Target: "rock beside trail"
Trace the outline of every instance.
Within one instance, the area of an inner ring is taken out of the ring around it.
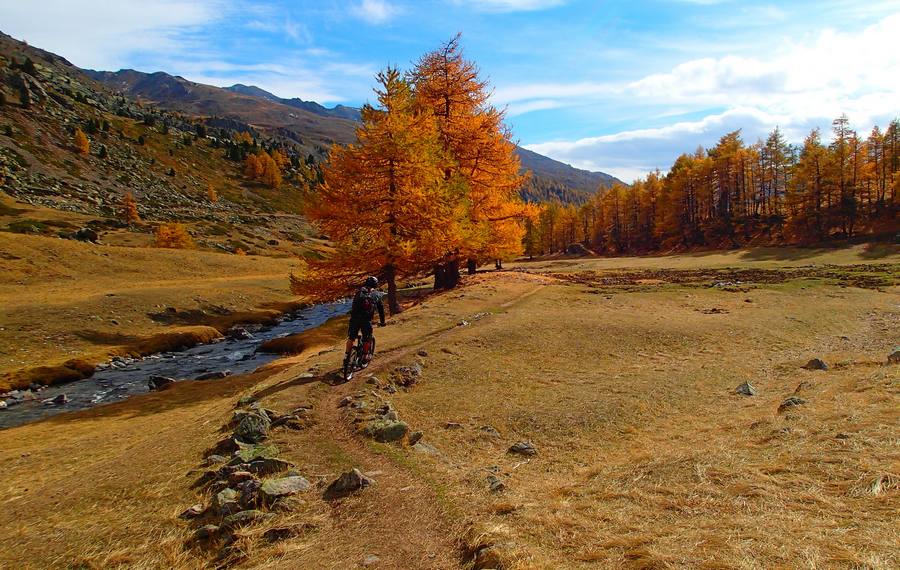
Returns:
[[[230,488],[226,488],[215,495],[212,501],[212,507],[216,513],[222,516],[226,516],[238,512],[242,509],[239,503],[240,495],[238,491]]]
[[[404,421],[385,419],[376,419],[368,424],[364,430],[366,435],[382,443],[392,442],[401,440],[409,431],[408,425]]]
[[[247,468],[248,471],[257,475],[263,476],[278,473],[285,471],[293,466],[292,463],[276,458],[273,457],[269,458],[259,459],[250,462]]]
[[[355,468],[344,473],[329,485],[324,494],[325,500],[331,500],[345,497],[368,487],[374,483],[374,481]]]
[[[497,429],[489,425],[487,425],[480,428],[480,433],[487,437],[494,438],[498,438],[502,436]]]
[[[411,387],[418,382],[422,374],[422,367],[418,362],[411,365],[395,368],[394,373],[395,383],[400,386],[407,388]]]
[[[420,441],[424,435],[422,431],[417,431],[410,434],[408,440],[409,445],[412,446],[416,445]]]
[[[505,485],[501,479],[495,475],[491,474],[486,477],[486,480],[488,484],[490,491],[496,493],[501,492],[505,489]]]
[[[222,528],[231,529],[239,528],[245,526],[263,521],[271,518],[275,515],[252,509],[250,510],[244,510],[225,517],[222,522]]]
[[[778,409],[778,413],[781,413],[786,410],[790,408],[802,405],[807,403],[807,400],[795,396],[791,396],[784,400],[781,404]]]
[[[290,476],[285,478],[270,479],[263,482],[259,490],[260,496],[266,504],[271,504],[283,497],[291,496],[309,490],[311,486],[308,480],[301,476]]]
[[[529,441],[520,441],[512,445],[508,450],[509,453],[530,456],[536,455],[537,451],[534,445]]]
[[[276,445],[272,444],[257,444],[238,442],[238,447],[233,459],[229,462],[230,464],[249,463],[259,459],[276,458],[280,451]]]
[[[264,414],[258,413],[247,413],[240,421],[234,432],[235,438],[242,442],[251,443],[258,443],[264,440],[268,437],[268,432],[271,426],[271,421]]]
[[[202,504],[198,503],[198,504],[193,505],[181,513],[179,514],[179,518],[186,519],[192,519],[200,516],[204,513],[206,509]]]
[[[150,391],[160,391],[165,390],[171,387],[176,381],[175,379],[168,377],[156,375],[152,375],[148,380],[148,387]]]
[[[817,358],[813,358],[806,363],[803,368],[807,370],[813,370],[824,371],[829,369],[828,365],[821,359]]]
[[[889,355],[887,360],[889,364],[900,364],[900,347],[895,347],[890,355]]]
[[[206,541],[210,540],[214,538],[218,535],[220,531],[219,527],[215,525],[209,524],[210,525],[205,525],[197,529],[194,534],[194,538],[199,541]]]
[[[735,393],[746,396],[754,396],[757,394],[756,390],[750,382],[745,382],[736,387]]]

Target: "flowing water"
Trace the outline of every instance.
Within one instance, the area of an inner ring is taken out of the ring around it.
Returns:
[[[35,399],[13,404],[14,398],[5,398],[10,407],[0,410],[0,429],[24,424],[57,414],[122,400],[134,395],[148,392],[148,379],[154,375],[169,377],[179,380],[195,378],[203,374],[228,371],[232,374],[248,373],[280,356],[256,351],[257,347],[265,341],[298,333],[320,325],[330,318],[348,313],[350,302],[339,302],[316,305],[284,315],[275,326],[248,325],[240,327],[251,333],[253,338],[224,340],[179,351],[155,354],[139,359],[119,359],[103,370],[98,369],[91,378],[52,387],[33,393]],[[56,405],[50,401],[65,394],[69,402]]]

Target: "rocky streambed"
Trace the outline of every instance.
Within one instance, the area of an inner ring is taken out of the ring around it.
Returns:
[[[64,412],[84,409],[124,399],[134,395],[148,392],[151,378],[200,379],[211,381],[230,375],[250,372],[279,357],[276,355],[257,351],[258,346],[266,341],[294,334],[319,326],[329,319],[346,313],[350,307],[348,301],[311,306],[285,315],[274,326],[248,325],[232,329],[225,339],[209,344],[200,345],[181,351],[160,353],[137,359],[116,357],[109,362],[100,364],[92,377],[67,384],[23,390],[16,390],[0,396],[0,429],[17,426]]]

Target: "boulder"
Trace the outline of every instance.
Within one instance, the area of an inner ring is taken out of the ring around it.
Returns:
[[[156,375],[151,375],[148,381],[148,387],[150,391],[160,391],[165,390],[169,388],[177,381],[173,378]]]
[[[409,431],[408,425],[405,422],[379,418],[369,423],[364,430],[365,434],[379,442],[384,443],[398,441],[402,439]]]
[[[97,243],[99,239],[99,234],[94,230],[90,228],[82,228],[77,231],[73,234],[74,239],[81,241]]]
[[[240,421],[234,432],[235,438],[240,441],[248,443],[258,443],[264,440],[268,437],[268,432],[271,426],[271,422],[264,414],[258,413],[247,413]]]
[[[277,479],[270,479],[262,482],[259,492],[260,496],[266,504],[271,504],[281,498],[291,496],[309,490],[311,486],[308,480],[301,476],[291,476]]]
[[[421,376],[422,372],[422,367],[418,362],[411,365],[399,367],[394,370],[395,382],[400,386],[408,388],[417,383]]]
[[[784,411],[793,407],[796,407],[807,403],[807,400],[795,396],[791,396],[784,400],[781,404],[778,409],[778,413],[782,413]]]
[[[258,479],[252,478],[243,481],[237,484],[235,488],[240,494],[239,502],[242,508],[247,509],[251,508],[259,503],[259,493],[262,483]]]
[[[240,493],[233,488],[227,488],[214,495],[211,506],[215,512],[222,516],[227,516],[233,514],[242,510],[239,503]]]
[[[248,471],[239,470],[233,472],[229,474],[228,479],[228,483],[230,487],[236,487],[240,483],[245,481],[254,479],[254,475]]]
[[[821,359],[817,358],[813,358],[806,363],[803,368],[807,370],[813,370],[824,371],[829,369],[828,365]]]
[[[207,456],[204,462],[206,466],[210,466],[225,463],[229,460],[227,458],[221,455],[215,454]]]
[[[514,444],[508,449],[508,453],[530,456],[536,455],[537,451],[534,445],[529,441],[519,441]]]
[[[420,431],[416,431],[411,434],[408,439],[409,446],[415,446],[422,438],[424,434]]]
[[[750,382],[745,382],[736,387],[735,393],[746,396],[755,396],[757,392]]]
[[[355,468],[344,473],[329,485],[324,494],[325,500],[332,500],[348,496],[373,484],[373,480],[361,473],[358,469]]]
[[[280,451],[276,445],[272,444],[257,444],[237,442],[238,448],[229,464],[250,463],[259,459],[276,458]]]

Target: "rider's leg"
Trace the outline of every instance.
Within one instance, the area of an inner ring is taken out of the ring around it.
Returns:
[[[363,337],[363,357],[367,362],[370,358],[371,343],[373,335],[373,329],[371,321],[362,323],[361,329]]]
[[[345,357],[349,357],[351,351],[354,343],[359,332],[361,323],[351,319],[349,325],[348,334],[348,338],[346,342],[345,353]]]

